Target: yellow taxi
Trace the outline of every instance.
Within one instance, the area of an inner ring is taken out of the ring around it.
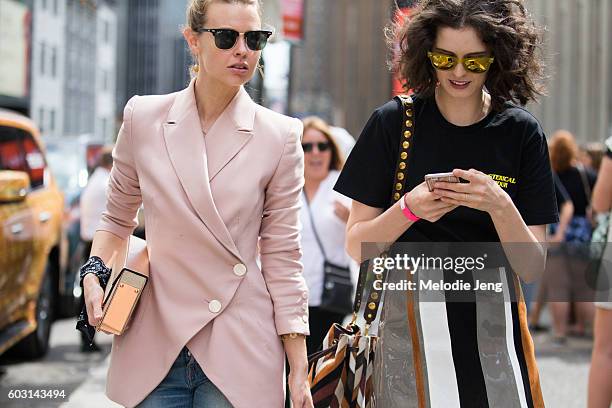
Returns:
[[[62,236],[63,196],[57,186],[47,165],[44,148],[36,125],[26,117],[10,111],[0,109],[0,355],[12,347],[16,355],[31,358],[41,357],[47,352],[51,327],[58,298],[58,288],[63,284],[62,263],[64,248]]]

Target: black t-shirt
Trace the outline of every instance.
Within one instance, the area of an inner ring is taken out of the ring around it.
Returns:
[[[467,169],[473,168],[492,176],[510,196],[528,226],[553,223],[559,220],[547,145],[543,130],[535,118],[527,111],[510,103],[506,104],[501,112],[492,112],[479,122],[469,126],[460,127],[452,124],[443,117],[434,99],[414,96],[415,123],[407,167],[406,193],[423,181],[426,174],[451,171],[455,168]],[[362,132],[348,159],[334,188],[340,193],[368,206],[385,209],[389,207],[399,149],[403,113],[397,101],[392,99],[373,113]],[[449,242],[498,242],[499,238],[489,215],[484,212],[464,207],[460,207],[448,213],[434,224],[420,219],[397,240],[405,242],[426,242],[430,241]]]
[[[572,167],[562,172],[558,172],[558,177],[567,191],[571,199],[574,206],[574,216],[586,216],[586,209],[590,203],[590,196],[587,196],[587,192],[592,192],[596,179],[596,174],[591,170],[584,168],[582,176],[576,167]]]

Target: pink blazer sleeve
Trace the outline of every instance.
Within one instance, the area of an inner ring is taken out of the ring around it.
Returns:
[[[274,174],[266,189],[261,230],[260,252],[263,276],[273,301],[277,334],[296,333],[309,334],[308,323],[308,290],[302,274],[303,266],[300,261],[301,253],[299,223],[300,195],[304,182],[304,158],[300,143],[303,128],[301,121],[295,120]]]
[[[106,231],[125,239],[131,234],[137,225],[136,216],[142,201],[138,177],[135,167],[133,154],[132,133],[132,119],[136,95],[128,101],[124,110],[123,123],[119,131],[118,138],[113,151],[113,165],[110,175],[107,197],[106,209],[103,214],[97,230]]]

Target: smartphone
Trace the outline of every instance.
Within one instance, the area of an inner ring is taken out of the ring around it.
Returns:
[[[430,192],[434,190],[434,183],[439,181],[453,183],[461,183],[460,177],[454,176],[452,172],[447,172],[445,173],[434,173],[425,175],[424,179],[427,185]]]

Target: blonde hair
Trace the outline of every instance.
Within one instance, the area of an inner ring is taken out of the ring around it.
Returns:
[[[205,26],[207,13],[209,6],[213,3],[239,4],[256,6],[261,19],[262,16],[262,10],[260,0],[191,0],[187,8],[186,17],[188,26],[195,32],[197,32]]]

